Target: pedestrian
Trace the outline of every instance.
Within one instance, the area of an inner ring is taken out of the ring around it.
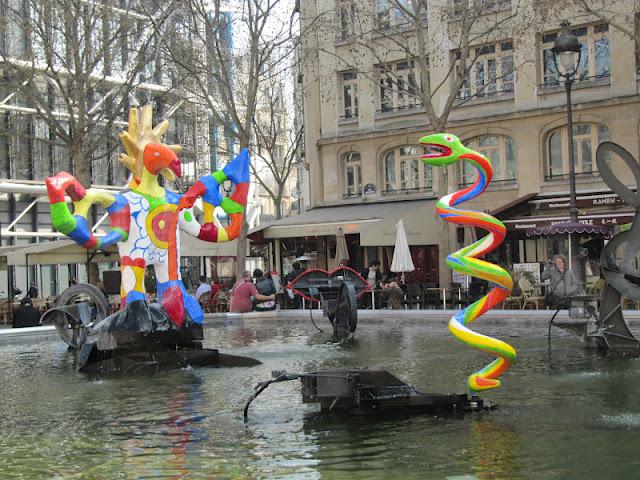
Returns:
[[[29,289],[28,288],[27,296],[30,298],[38,298],[39,293],[37,285],[35,281],[33,282],[32,282]]]
[[[556,255],[554,258],[554,263],[548,262],[546,267],[540,276],[541,280],[550,280],[549,290],[545,296],[545,302],[550,306],[562,306],[564,298],[579,294],[582,290],[573,273],[566,265],[566,258],[562,255]]]
[[[287,274],[286,278],[287,286],[292,283],[295,279],[305,271],[300,262],[294,262],[292,265],[292,270]],[[302,308],[302,301],[300,296],[295,294],[291,288],[287,288],[287,294],[289,298],[293,304],[293,308],[298,309]]]

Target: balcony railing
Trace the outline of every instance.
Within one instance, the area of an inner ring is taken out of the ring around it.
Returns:
[[[457,98],[458,105],[469,102],[482,99],[495,99],[497,100],[501,98],[512,97],[515,90],[513,86],[489,92],[486,88],[481,91],[474,93],[468,93],[462,90],[458,93]]]
[[[516,185],[517,179],[515,178],[512,178],[508,179],[492,179],[490,186],[503,186],[512,184]],[[470,181],[464,181],[458,182],[458,186],[461,187],[467,187],[474,184],[473,183],[477,180],[475,179],[474,179]]]
[[[402,189],[390,189],[382,190],[381,193],[383,195],[397,195],[404,194],[408,195],[416,193],[433,193],[433,189],[432,185],[427,187],[410,188]]]
[[[587,86],[591,83],[592,84],[599,84],[598,79],[603,81],[610,80],[610,72],[607,72],[599,75],[588,76],[577,78],[574,82],[574,87]],[[543,90],[553,90],[557,88],[561,87],[561,83],[558,78],[542,83],[537,86]]]
[[[390,114],[392,113],[407,112],[413,110],[417,110],[423,107],[421,103],[417,103],[403,106],[385,107],[384,109],[380,109],[376,110],[376,115]]]
[[[560,174],[546,173],[545,176],[545,181],[569,180],[569,172],[565,173],[558,173]],[[600,173],[596,170],[588,172],[575,172],[575,177],[581,178],[598,177]]]

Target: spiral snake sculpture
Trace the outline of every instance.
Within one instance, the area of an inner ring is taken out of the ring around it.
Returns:
[[[470,375],[467,381],[469,388],[473,393],[498,387],[501,383],[497,378],[507,370],[516,357],[516,350],[505,342],[469,330],[468,325],[480,316],[500,303],[510,294],[512,287],[512,280],[507,271],[496,265],[478,258],[492,251],[503,242],[506,232],[505,226],[498,220],[486,213],[456,209],[455,206],[472,199],[483,193],[492,179],[493,171],[491,164],[484,156],[464,146],[456,136],[443,133],[426,136],[420,139],[420,143],[427,152],[419,158],[429,165],[445,167],[459,161],[466,161],[478,171],[478,178],[471,186],[443,197],[437,202],[436,211],[446,221],[487,230],[489,234],[483,238],[447,256],[447,266],[458,272],[489,281],[492,287],[489,293],[454,315],[449,322],[449,328],[455,337],[468,345],[497,356],[495,360],[480,370]]]

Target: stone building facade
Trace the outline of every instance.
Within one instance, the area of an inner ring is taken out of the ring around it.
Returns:
[[[609,191],[596,170],[595,155],[599,142],[611,139],[639,157],[640,98],[638,94],[639,66],[633,37],[627,34],[636,30],[637,18],[633,1],[612,1],[611,9],[617,12],[614,23],[571,9],[541,9],[544,2],[500,0],[475,9],[471,25],[495,21],[497,27],[468,45],[475,59],[453,105],[445,129],[493,160],[495,179],[485,194],[464,207],[499,213],[509,228],[509,248],[501,253],[507,263],[542,261],[564,245],[527,239],[517,228],[542,213],[544,220],[568,217],[566,208],[540,210],[540,205],[560,204],[544,200],[568,196],[568,139],[565,91],[553,67],[550,51],[562,19],[568,18],[583,47],[578,79],[573,87],[573,110],[576,177],[579,198],[602,195],[606,199]],[[353,236],[352,255],[363,265],[374,257],[387,257],[394,240],[393,224],[404,217],[414,258],[423,270],[420,280],[436,282],[450,278],[433,264],[434,255],[444,258],[440,229],[445,228],[434,212],[436,193],[458,189],[473,182],[475,173],[457,165],[450,170],[447,187],[438,183],[444,178],[417,160],[419,137],[434,131],[414,89],[421,87],[420,72],[400,44],[415,42],[415,29],[402,23],[402,6],[411,6],[413,2],[351,2],[347,0],[313,0],[301,2],[305,146],[305,156],[310,169],[312,210],[333,211],[340,220],[339,208],[361,206],[368,211],[384,205],[390,219],[370,214],[355,215],[353,228],[345,227]],[[450,73],[457,61],[463,12],[455,10],[461,2],[424,2],[423,28],[428,40],[429,75],[431,84],[451,84]],[[626,212],[584,208],[580,210],[581,221],[605,223]],[[441,112],[452,90],[445,87],[431,99],[434,109]],[[378,51],[371,47],[380,36],[393,47]],[[477,233],[460,231],[451,238],[460,243]],[[300,236],[319,235],[321,231],[307,226],[301,229]],[[331,28],[311,27],[326,18]],[[265,233],[265,237],[276,238],[277,227]],[[331,214],[324,215],[318,222],[327,222]],[[626,34],[613,24],[627,26]]]

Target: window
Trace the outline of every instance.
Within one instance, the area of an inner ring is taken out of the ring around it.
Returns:
[[[511,137],[502,135],[487,135],[474,138],[464,144],[468,147],[483,155],[491,162],[493,169],[493,178],[492,182],[509,181],[514,181],[517,175],[516,168],[516,152],[515,143]],[[463,162],[461,166],[460,175],[460,185],[469,185],[474,183],[477,177],[477,172],[475,168],[467,162]]]
[[[338,3],[339,39],[345,40],[353,37],[355,33],[355,22],[356,18],[354,0],[340,0]]]
[[[581,52],[580,63],[576,75],[576,81],[584,81],[592,79],[610,77],[610,49],[607,24],[598,24],[575,28],[573,32],[581,44]],[[559,77],[555,67],[552,50],[554,42],[557,36],[557,32],[543,35],[542,56],[543,73],[542,71],[543,86],[559,85]]]
[[[417,191],[431,190],[433,186],[432,181],[432,168],[419,159],[419,147],[415,146],[402,146],[389,151],[383,158],[384,188],[383,193],[387,194],[391,193]]]
[[[608,127],[603,125],[587,124],[577,124],[573,126],[573,140],[575,167],[576,174],[590,174],[597,171],[595,155],[598,146],[601,142],[610,140],[610,133]],[[551,132],[548,138],[548,160],[546,178],[549,179],[560,177],[569,174],[568,132],[568,128],[565,126]]]
[[[511,10],[511,0],[478,0],[482,13],[486,13],[487,14],[491,13],[495,13],[506,10]]]
[[[417,80],[413,61],[403,61],[379,66],[379,106],[378,113],[382,113],[400,110],[417,108],[421,104],[418,94]]]
[[[6,53],[10,56],[22,59],[26,58],[28,52],[29,34],[28,29],[29,9],[28,0],[9,0],[2,4],[6,4],[6,17],[3,25],[7,30],[3,32],[5,43]]]
[[[491,97],[514,93],[514,78],[513,45],[511,41],[505,41],[492,45],[476,48],[474,52],[475,62],[469,62],[472,67],[467,69],[467,75],[465,81],[458,94],[459,99],[464,100],[474,97]],[[455,55],[459,57],[459,52]]]
[[[386,30],[393,27],[408,26],[415,22],[417,18],[424,20],[427,18],[427,0],[418,0],[415,11],[412,0],[377,0],[377,27],[381,30]]]
[[[342,87],[342,100],[343,110],[342,117],[346,119],[357,118],[358,114],[358,82],[357,73],[353,71],[348,72],[341,73]]]
[[[49,130],[48,126],[42,118],[34,117],[32,121],[33,135],[32,140],[31,153],[33,157],[32,163],[33,165],[33,177],[37,180],[44,180],[47,176],[51,174],[51,144]]]
[[[344,168],[345,190],[345,196],[348,197],[361,195],[362,187],[361,161],[360,154],[356,152],[348,152],[342,156]]]
[[[511,10],[511,0],[469,0],[468,5],[469,14],[476,16],[481,15],[495,13],[506,10]],[[457,17],[463,15],[465,11],[464,0],[452,0],[453,15]]]

